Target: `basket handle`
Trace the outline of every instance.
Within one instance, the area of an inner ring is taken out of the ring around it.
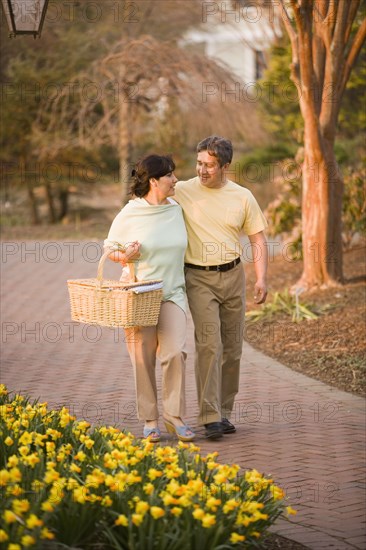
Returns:
[[[101,286],[103,279],[103,270],[105,262],[107,258],[115,249],[111,248],[106,248],[106,249],[99,261],[97,275],[97,281],[99,285],[100,286]],[[129,282],[135,282],[135,269],[134,262],[128,262],[130,276],[129,277]]]

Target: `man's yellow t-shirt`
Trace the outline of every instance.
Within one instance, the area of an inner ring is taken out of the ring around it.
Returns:
[[[229,180],[223,187],[217,189],[204,187],[200,182],[199,176],[189,180],[177,182],[175,198],[182,207],[188,235],[188,245],[185,257],[185,262],[203,266],[218,265],[229,262],[241,256],[242,252],[239,238],[241,234],[252,235],[264,230],[267,226],[266,220],[256,200],[250,191]]]

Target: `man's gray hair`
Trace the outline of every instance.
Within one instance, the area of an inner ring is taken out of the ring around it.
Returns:
[[[206,138],[198,143],[196,151],[198,153],[202,151],[207,151],[210,155],[215,156],[218,160],[221,168],[226,164],[230,164],[232,160],[233,154],[233,147],[231,141],[225,138],[218,136],[213,135]]]

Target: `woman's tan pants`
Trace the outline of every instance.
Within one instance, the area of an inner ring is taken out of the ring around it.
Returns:
[[[185,363],[187,354],[185,349],[186,337],[186,314],[179,306],[170,301],[162,302],[157,326],[147,327],[134,327],[130,329],[125,329],[127,348],[134,368],[136,393],[137,413],[139,420],[151,420],[158,419],[159,415],[157,399],[157,389],[155,372],[156,358],[160,360],[162,371],[162,397],[163,413],[173,416],[182,417],[185,411]]]

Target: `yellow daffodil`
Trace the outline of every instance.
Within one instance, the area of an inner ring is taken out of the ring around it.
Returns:
[[[44,440],[47,439],[47,435],[38,433],[37,432],[34,436],[34,441],[35,445],[42,447],[44,447]]]
[[[10,543],[8,546],[8,550],[22,550],[21,546],[18,544]]]
[[[6,486],[11,478],[11,476],[8,470],[4,469],[0,470],[0,486]]]
[[[214,479],[215,483],[220,485],[225,483],[227,480],[228,479],[226,473],[224,472],[220,472],[214,475]]]
[[[142,514],[138,514],[134,513],[133,515],[132,513],[132,523],[138,527],[142,522],[144,517]]]
[[[27,517],[26,523],[27,527],[31,529],[42,526],[44,523],[43,521],[34,514],[31,514],[28,519]]]
[[[150,507],[148,503],[144,501],[138,501],[135,508],[135,512],[138,514],[144,514],[148,511]]]
[[[201,518],[202,526],[205,528],[209,528],[216,524],[216,519],[215,515],[207,513]]]
[[[147,474],[150,480],[153,481],[157,478],[162,476],[163,474],[163,472],[154,468],[150,468],[148,471],[148,474]]]
[[[30,447],[26,445],[25,445],[18,447],[18,451],[21,456],[24,457],[28,455],[30,451]]]
[[[200,520],[204,517],[205,513],[203,509],[199,508],[198,508],[194,510],[192,514],[195,519]]]
[[[127,527],[129,523],[128,520],[128,518],[124,515],[122,514],[118,516],[118,517],[115,521],[115,525],[119,525]]]
[[[12,486],[7,488],[7,494],[12,496],[17,497],[21,496],[24,492],[24,490],[21,486],[17,484],[13,484]]]
[[[297,513],[297,511],[290,506],[287,506],[286,509],[287,514],[290,515],[296,515]]]
[[[10,446],[14,443],[14,440],[9,436],[7,436],[4,441],[5,445]]]
[[[22,475],[20,469],[16,467],[14,467],[9,470],[10,478],[10,480],[13,482],[20,482],[22,479]]]
[[[74,459],[80,461],[80,462],[84,462],[85,461],[87,457],[85,453],[83,451],[79,451],[74,457]]]
[[[34,492],[39,493],[45,485],[44,482],[41,481],[36,479],[32,482],[31,487]]]
[[[150,512],[151,516],[155,519],[158,519],[164,516],[165,515],[165,511],[161,508],[157,506],[152,506],[150,510]]]
[[[187,495],[183,495],[181,496],[180,496],[177,503],[181,506],[185,507],[186,508],[190,507],[192,504],[192,502],[189,496]]]
[[[4,384],[0,384],[0,396],[4,396],[8,394],[8,392],[6,386]]]
[[[46,527],[45,527],[41,529],[41,533],[40,535],[41,539],[51,540],[55,539],[55,535]]]
[[[64,428],[65,427],[71,422],[76,419],[75,418],[75,417],[70,415],[69,412],[69,410],[65,407],[63,407],[60,412],[59,414],[60,422],[60,426]]]
[[[9,538],[8,534],[2,529],[0,529],[0,542],[4,542],[8,540]]]
[[[90,437],[83,434],[82,434],[79,439],[84,444],[86,448],[90,449],[94,446],[95,442]]]
[[[49,484],[59,479],[60,475],[60,473],[53,469],[51,469],[45,473],[44,479],[45,483]]]
[[[283,490],[280,487],[273,485],[272,484],[271,489],[274,501],[275,500],[280,500],[284,498],[285,494]]]
[[[55,454],[56,445],[55,444],[53,441],[47,441],[46,444],[46,450],[48,457],[52,458]]]
[[[41,505],[41,509],[46,512],[53,512],[54,510],[54,504],[48,501],[44,501]]]
[[[19,458],[15,455],[11,455],[13,456],[10,456],[7,462],[7,465],[9,468],[17,466],[19,463]]]
[[[3,517],[6,523],[9,524],[16,522],[18,519],[17,515],[12,511],[10,510],[5,510],[3,514]]]
[[[209,510],[215,511],[213,512],[217,511],[217,507],[221,504],[221,500],[213,497],[207,498],[206,505]]]
[[[113,470],[117,468],[118,464],[118,461],[112,458],[111,454],[110,453],[106,453],[104,456],[104,466],[109,469]]]
[[[153,484],[148,482],[143,485],[143,490],[145,493],[145,494],[149,495],[153,494],[154,490],[154,486]]]
[[[88,492],[87,488],[83,487],[79,487],[75,489],[74,489],[72,495],[73,493],[73,500],[78,503],[83,504],[87,501],[87,496]]]
[[[53,441],[55,441],[60,438],[62,437],[62,433],[60,431],[53,429],[49,428],[46,430],[46,434],[50,436]]]
[[[15,499],[12,504],[13,511],[18,515],[22,515],[22,514],[27,512],[30,508],[30,504],[28,500],[24,499],[20,500],[19,499]]]
[[[105,507],[111,507],[113,503],[112,499],[108,496],[110,495],[107,495],[103,497],[101,501],[101,505]]]
[[[245,479],[250,483],[255,483],[261,481],[263,477],[257,470],[253,469],[253,470],[245,472]]]
[[[169,493],[165,493],[167,494],[162,495],[162,500],[164,504],[164,506],[168,506],[172,504],[176,504],[178,503],[178,499],[177,499],[170,494]]]
[[[19,440],[19,444],[22,445],[29,445],[32,443],[33,435],[30,433],[26,431],[25,430],[21,436],[20,436]]]
[[[233,499],[230,499],[224,504],[223,509],[224,514],[228,514],[229,513],[239,506],[239,502],[237,500]]]
[[[32,546],[36,543],[36,539],[30,535],[24,535],[21,540],[23,547],[28,547]]]
[[[40,458],[39,457],[36,453],[33,453],[29,455],[24,457],[23,460],[23,464],[27,464],[28,465],[32,467],[30,468],[34,468],[36,464],[37,464],[40,462]]]
[[[231,535],[230,540],[233,544],[237,544],[237,543],[245,541],[245,536],[234,532]]]

